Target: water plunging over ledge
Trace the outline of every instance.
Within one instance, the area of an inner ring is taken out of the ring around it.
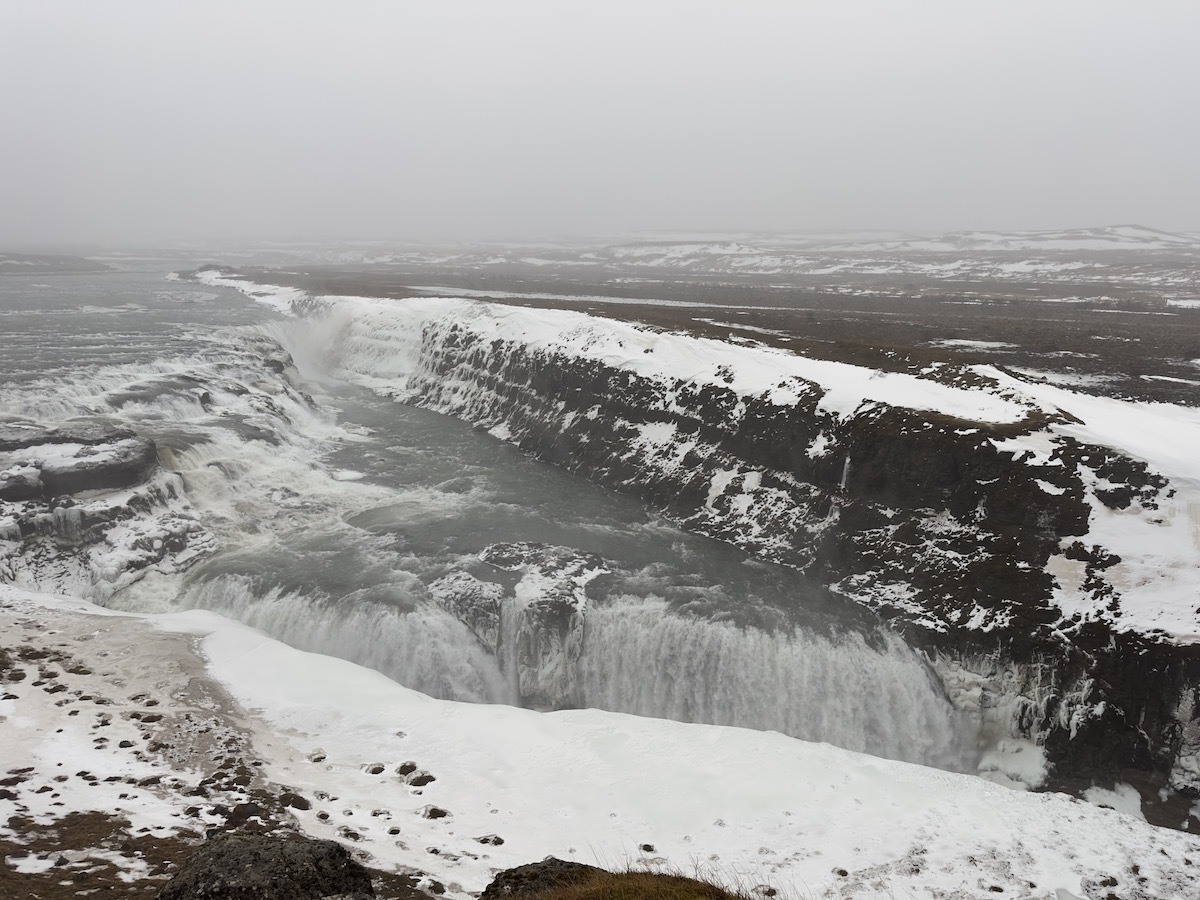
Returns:
[[[282,322],[232,292],[123,273],[101,281],[104,293],[82,281],[56,286],[66,306],[85,300],[100,311],[68,334],[23,333],[21,347],[26,370],[46,374],[22,380],[5,399],[0,413],[49,425],[81,416],[129,426],[158,443],[163,464],[181,476],[184,495],[219,549],[186,572],[155,571],[117,591],[107,602],[126,610],[202,607],[245,621],[298,647],[352,659],[433,696],[477,702],[530,702],[521,678],[557,689],[552,706],[593,706],[645,715],[770,729],[885,756],[962,770],[972,767],[975,747],[922,659],[856,608],[804,584],[795,572],[752,560],[739,550],[686,532],[645,512],[640,504],[533,459],[456,419],[396,403],[383,376],[342,379],[348,355],[359,351],[335,316]],[[562,599],[557,572],[534,559],[507,570],[480,559],[488,547],[522,543],[595,555],[607,571],[569,599],[579,604],[579,621],[552,635],[539,605]],[[496,600],[496,642],[481,621],[464,622],[430,586],[464,575],[484,586],[484,601]],[[102,359],[91,336],[105,326],[115,331]],[[26,584],[50,575],[31,559],[22,571]],[[142,307],[136,321],[117,310],[131,301]]]

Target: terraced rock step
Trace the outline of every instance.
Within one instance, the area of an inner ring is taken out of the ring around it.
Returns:
[[[164,571],[178,571],[214,549],[213,536],[200,524],[184,494],[182,479],[160,467],[154,442],[127,429],[96,423],[80,423],[49,429],[29,423],[0,424],[0,580],[52,592],[77,593],[101,600],[154,566]]]

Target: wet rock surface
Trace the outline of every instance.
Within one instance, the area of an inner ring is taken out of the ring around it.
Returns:
[[[50,429],[27,423],[0,424],[0,580],[50,592],[76,592],[101,600],[152,566],[171,570],[182,568],[214,549],[214,539],[192,514],[179,477],[159,467],[155,443],[128,430],[100,423],[81,422]]]
[[[18,500],[74,494],[87,491],[125,488],[144,481],[157,465],[155,444],[127,429],[94,424],[83,424],[46,429],[30,425],[11,424],[0,427],[0,500]]]
[[[94,449],[90,452],[82,451],[70,459],[47,461],[41,466],[40,476],[45,492],[53,495],[72,494],[86,491],[124,488],[143,481],[157,463],[154,442],[137,437],[104,443],[103,449]]]
[[[0,425],[0,500],[22,500],[78,493],[83,491],[125,488],[143,481],[157,464],[154,443],[126,429],[87,424],[50,429],[18,425]]]
[[[431,594],[441,605],[467,625],[485,647],[516,669],[518,689],[522,703],[534,708],[555,709],[574,707],[579,702],[579,659],[583,650],[584,617],[588,601],[587,585],[609,571],[606,562],[594,554],[545,543],[517,542],[491,544],[480,553],[480,559],[495,570],[498,581],[484,581],[465,572],[452,573],[431,585]]]

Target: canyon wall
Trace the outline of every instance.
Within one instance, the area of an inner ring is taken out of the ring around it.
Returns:
[[[539,457],[610,488],[633,494],[689,529],[737,544],[759,557],[793,567],[874,611],[929,659],[955,705],[977,717],[985,734],[1030,738],[1044,747],[1052,764],[1051,785],[1136,780],[1146,794],[1164,785],[1195,791],[1198,779],[1200,648],[1154,623],[1146,577],[1158,560],[1128,558],[1129,536],[1159,526],[1169,544],[1194,508],[1170,477],[1114,446],[1088,441],[1086,423],[1066,409],[1016,396],[1022,416],[966,416],[863,397],[858,404],[830,403],[830,384],[795,376],[760,391],[747,391],[734,368],[699,379],[687,372],[656,371],[637,357],[660,352],[659,341],[690,341],[699,361],[714,342],[644,331],[646,347],[627,341],[628,325],[592,320],[585,328],[616,330],[621,354],[595,352],[581,335],[546,339],[543,329],[498,328],[487,316],[425,314],[410,325],[404,354],[405,396],[416,404],[465,419]],[[921,376],[950,390],[1013,399],[1010,381],[1002,371],[944,368]],[[551,314],[523,309],[530,322]]]

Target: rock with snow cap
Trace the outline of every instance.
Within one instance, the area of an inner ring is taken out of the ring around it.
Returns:
[[[71,494],[92,490],[107,490],[124,488],[143,482],[157,464],[156,448],[153,441],[138,437],[131,437],[109,443],[84,446],[70,458],[58,458],[45,462],[40,468],[40,476],[46,492],[54,495]]]
[[[62,591],[80,583],[92,585],[91,597],[101,600],[154,565],[165,571],[184,567],[214,547],[212,536],[191,512],[180,477],[159,467],[155,442],[126,429],[82,421],[51,429],[27,423],[0,424],[0,571],[5,577],[52,591]]]

